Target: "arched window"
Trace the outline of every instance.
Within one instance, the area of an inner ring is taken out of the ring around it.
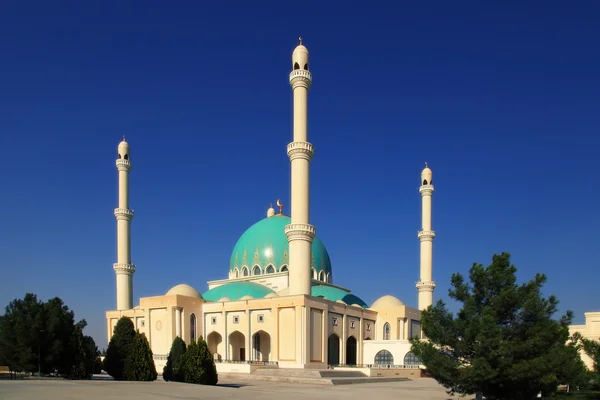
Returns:
[[[247,276],[249,275],[249,271],[247,267],[245,265],[242,269],[242,274],[243,276]]]
[[[304,66],[304,70],[308,70],[308,64],[305,64]]]
[[[294,70],[300,69],[300,67],[298,63],[296,62],[294,65]]]
[[[331,283],[331,273],[327,273],[326,277],[326,281],[327,283]]]
[[[129,158],[128,154],[125,154],[124,157],[125,160],[128,160]]]
[[[190,317],[190,335],[191,341],[196,341],[196,319],[195,314],[191,314]]]
[[[261,275],[261,270],[260,266],[256,265],[253,270],[253,275]]]
[[[316,280],[317,278],[318,280],[317,273],[317,272],[315,268],[311,268],[312,276],[312,278]]]
[[[423,185],[427,185],[427,183],[428,185],[427,180],[423,180]]]
[[[266,269],[266,273],[274,273],[275,271],[274,267],[271,265],[269,265]]]
[[[413,353],[411,352],[409,352],[405,355],[404,360],[404,365],[419,365],[421,364],[421,360]]]
[[[287,265],[285,265],[281,267],[280,272],[288,272],[288,268]]]
[[[319,276],[319,280],[321,281],[325,281],[325,273],[324,271],[320,271]]]
[[[393,365],[394,361],[393,356],[389,351],[385,350],[380,350],[375,356],[374,364],[379,365]]]
[[[383,340],[390,340],[390,325],[389,323],[385,323],[383,329]]]
[[[236,267],[234,271],[234,277],[237,278],[239,277],[239,271],[237,267]]]

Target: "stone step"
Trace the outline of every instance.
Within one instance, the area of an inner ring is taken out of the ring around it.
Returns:
[[[321,370],[313,369],[304,369],[282,368],[275,369],[271,368],[259,368],[253,372],[254,375],[267,376],[274,376],[312,378],[342,378],[365,377],[366,375],[359,371],[338,370],[332,369]]]
[[[370,383],[389,382],[407,381],[411,380],[407,378],[391,377],[355,377],[321,378],[282,376],[256,375],[257,374],[229,373],[219,373],[219,379],[226,379],[252,381],[263,381],[289,383],[321,385],[342,385],[353,384]]]

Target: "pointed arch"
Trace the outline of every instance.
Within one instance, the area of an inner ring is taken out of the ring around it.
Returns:
[[[265,273],[269,274],[274,273],[275,273],[275,269],[273,265],[269,264],[265,270]]]
[[[245,276],[249,276],[249,271],[248,267],[244,265],[242,268],[242,276],[247,277]]]
[[[340,365],[340,337],[334,333],[329,336],[328,341],[328,354],[327,361],[328,365]]]
[[[214,331],[207,335],[207,344],[210,352],[214,359],[219,361],[223,358],[219,348],[223,341],[219,332]]]
[[[246,361],[245,346],[245,336],[240,332],[236,330],[229,335],[229,354],[228,359],[235,361]]]
[[[258,265],[253,266],[252,275],[261,275],[262,273],[261,267]]]
[[[262,330],[256,332],[253,336],[253,361],[269,361],[271,349],[270,350],[271,344],[270,335],[266,332]]]
[[[355,337],[351,335],[347,338],[346,343],[346,365],[356,365],[357,361],[357,341]]]
[[[386,322],[383,327],[383,340],[390,340],[390,334],[391,328],[389,323],[387,322]]]
[[[289,272],[288,266],[287,265],[283,265],[280,269],[280,272]]]
[[[190,340],[193,342],[197,341],[196,340],[196,318],[195,314],[192,313],[190,316]]]
[[[313,267],[311,268],[312,278],[316,280],[318,279],[318,278],[316,269]]]
[[[237,266],[234,269],[234,278],[238,278],[239,276],[239,270]]]
[[[321,281],[325,281],[325,273],[322,269],[319,273],[319,278],[317,278]]]

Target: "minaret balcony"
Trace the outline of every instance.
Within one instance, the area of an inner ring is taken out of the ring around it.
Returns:
[[[312,144],[307,142],[293,142],[288,144],[287,149],[287,153],[291,162],[295,159],[300,158],[305,159],[309,161],[311,160],[314,153],[314,148]]]
[[[416,286],[419,292],[433,292],[436,286],[435,282],[431,281],[420,281],[416,283]]]
[[[134,211],[129,209],[121,208],[115,208],[114,211],[114,216],[115,214],[117,220],[126,220],[130,221],[132,220],[134,215]]]
[[[125,159],[117,159],[116,162],[116,164],[118,171],[123,171],[130,172],[132,166],[130,161]]]
[[[136,266],[133,264],[120,263],[116,263],[112,265],[114,270],[117,274],[120,274],[133,275],[136,270]]]
[[[309,88],[312,82],[312,74],[308,70],[298,69],[292,71],[289,76],[290,84],[293,88],[300,86],[304,87]]]
[[[430,230],[422,230],[418,232],[418,237],[421,241],[432,240],[435,236],[435,232]]]
[[[285,227],[285,234],[289,241],[298,240],[302,240],[312,242],[312,241],[316,234],[316,230],[314,226],[309,224],[290,224]]]
[[[434,186],[432,185],[422,185],[421,187],[420,185],[419,191],[421,194],[422,195],[430,195],[432,194],[434,190]]]

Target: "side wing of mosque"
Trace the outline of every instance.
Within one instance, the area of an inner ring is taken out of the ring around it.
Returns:
[[[313,146],[308,141],[307,122],[307,97],[312,81],[308,51],[301,41],[292,53],[292,71],[289,78],[294,100],[293,141],[286,147],[292,170],[290,216],[284,214],[282,205],[278,202],[279,211],[269,207],[266,217],[248,228],[240,237],[232,250],[227,278],[208,282],[208,289],[202,293],[187,284],[177,285],[164,294],[140,299],[138,306],[133,307],[133,278],[136,268],[131,259],[130,242],[130,225],[135,214],[129,207],[129,174],[132,168],[129,145],[124,139],[118,146],[119,202],[114,212],[117,222],[117,261],[113,267],[116,274],[117,309],[106,312],[107,334],[110,341],[116,322],[123,316],[131,318],[136,328],[148,337],[158,371],[162,371],[173,340],[178,336],[188,343],[204,336],[220,371],[251,371],[247,366],[266,365],[293,368],[326,368],[333,366],[418,367],[420,362],[410,351],[409,337],[421,337],[420,320],[421,310],[432,304],[435,285],[432,279],[432,246],[435,235],[431,227],[432,171],[426,166],[421,175],[422,229],[418,234],[421,250],[420,280],[416,285],[418,292],[418,309],[408,307],[396,297],[386,295],[369,305],[349,289],[335,285],[329,253],[310,222],[309,208],[309,177]]]

